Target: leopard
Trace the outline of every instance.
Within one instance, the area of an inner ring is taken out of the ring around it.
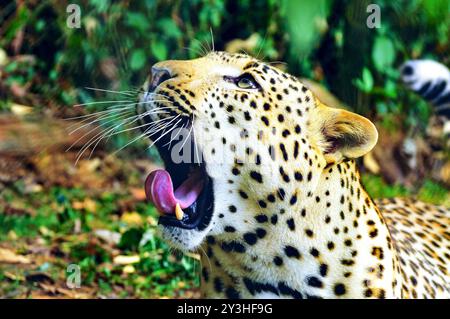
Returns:
[[[448,207],[425,203],[413,198],[372,199],[363,187],[357,161],[374,147],[378,139],[377,128],[369,119],[353,112],[324,104],[296,77],[247,54],[213,51],[201,57],[189,60],[166,60],[153,65],[139,95],[136,109],[143,133],[156,148],[164,164],[164,169],[157,169],[148,175],[145,182],[146,195],[160,213],[158,229],[160,235],[172,248],[187,252],[200,252],[200,288],[202,298],[236,299],[246,298],[294,298],[450,298],[450,213]]]

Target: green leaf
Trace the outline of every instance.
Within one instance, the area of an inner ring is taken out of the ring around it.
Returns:
[[[166,36],[171,38],[180,39],[183,35],[179,28],[172,19],[167,18],[163,18],[157,22],[158,28],[159,30],[163,31]]]
[[[124,233],[122,234],[118,247],[122,249],[129,250],[133,250],[133,251],[137,250],[139,246],[139,242],[140,242],[143,235],[143,230],[138,228],[131,228]]]
[[[372,90],[374,82],[373,77],[369,69],[368,68],[364,68],[362,74],[362,78],[364,86],[366,92],[370,92]]]
[[[160,61],[165,59],[166,61],[168,52],[165,43],[161,41],[156,40],[152,42],[151,47],[151,51],[155,58]]]
[[[378,36],[375,40],[374,46],[372,50],[372,59],[375,66],[378,71],[382,72],[391,67],[395,59],[396,54],[393,42],[389,38],[385,36]]]
[[[141,33],[143,33],[150,28],[150,24],[149,20],[144,14],[140,13],[131,12],[127,12],[126,15],[126,24],[131,27],[136,29]]]
[[[143,49],[136,49],[132,54],[130,60],[130,67],[132,70],[136,70],[140,69],[145,65],[146,57],[145,53]]]

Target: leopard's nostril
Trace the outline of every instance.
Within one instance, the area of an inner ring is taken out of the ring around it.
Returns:
[[[153,92],[159,84],[173,77],[167,69],[152,67],[151,72],[152,77],[148,89],[149,92]]]

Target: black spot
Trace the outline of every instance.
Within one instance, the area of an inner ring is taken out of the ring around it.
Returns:
[[[283,188],[279,188],[277,192],[278,196],[280,199],[280,200],[284,200],[285,196],[285,192]]]
[[[326,277],[328,270],[328,265],[324,264],[321,264],[319,268],[320,274],[322,277]]]
[[[223,283],[221,279],[217,277],[214,280],[214,288],[216,292],[221,293],[223,290]]]
[[[265,215],[262,214],[255,216],[256,221],[260,223],[264,223],[268,221],[268,217]]]
[[[306,210],[304,207],[301,211],[301,216],[304,217],[306,216]]]
[[[317,257],[318,257],[320,253],[319,252],[316,248],[311,248],[310,253],[312,256]]]
[[[261,228],[257,228],[256,231],[256,233],[257,237],[261,239],[265,237],[267,233],[265,229]]]
[[[231,287],[228,287],[225,292],[226,297],[229,299],[240,299],[240,295],[238,291],[235,289]]]
[[[293,289],[286,285],[286,283],[282,282],[281,281],[278,285],[279,292],[283,295],[287,295],[291,296],[296,299],[303,299],[303,295],[298,291]]]
[[[209,275],[208,270],[205,266],[203,269],[202,267],[202,275],[206,283],[207,282],[209,281]]]
[[[345,284],[339,283],[334,286],[334,291],[337,296],[340,296],[345,294],[346,293],[346,289],[344,285]]]
[[[271,223],[274,225],[276,225],[278,220],[278,216],[275,214],[271,216]]]
[[[306,229],[305,232],[308,237],[313,237],[314,234],[312,230],[308,229]]]
[[[258,203],[260,207],[265,208],[267,207],[267,205],[265,201],[263,200],[259,200]]]
[[[281,143],[279,146],[283,156],[283,159],[286,161],[288,161],[288,155],[284,144]]]
[[[256,234],[250,232],[245,234],[244,233],[243,239],[244,237],[245,242],[250,245],[254,245],[257,241],[257,237]]]
[[[225,232],[230,232],[232,233],[236,231],[236,229],[232,226],[225,226],[224,228]]]
[[[299,153],[299,145],[298,141],[295,141],[294,144],[294,158],[297,158]]]
[[[230,241],[232,242],[224,242],[221,244],[221,248],[226,252],[232,252],[243,253],[245,252],[245,248],[241,243],[234,241]]]
[[[234,213],[238,210],[237,209],[234,205],[230,205],[229,207],[229,211],[233,213]]]
[[[294,176],[297,181],[302,181],[303,179],[303,175],[299,172],[298,171],[294,173]]]
[[[286,222],[290,230],[294,231],[295,229],[295,223],[293,218],[291,218],[286,221]]]
[[[279,114],[277,118],[278,118],[278,121],[282,123],[283,121],[284,123],[284,116],[281,114]]]
[[[312,276],[307,278],[307,284],[312,287],[318,288],[322,288],[323,286],[323,284],[321,280],[316,277]]]
[[[274,264],[278,266],[281,266],[283,263],[283,261],[281,257],[277,256],[275,256],[273,260]]]
[[[295,247],[288,245],[289,246],[285,246],[284,251],[287,257],[295,258],[299,258],[301,257],[300,253]]]
[[[244,191],[240,190],[239,191],[240,196],[244,199],[248,199],[248,196]]]
[[[254,295],[261,292],[266,291],[279,295],[278,289],[274,286],[270,284],[266,283],[262,283],[253,281],[246,277],[243,280],[243,281],[246,287],[251,294]]]
[[[291,197],[290,202],[290,204],[293,205],[297,202],[297,197],[295,194]]]
[[[252,178],[260,183],[263,183],[263,180],[261,174],[255,171],[251,171],[250,174],[250,175]]]

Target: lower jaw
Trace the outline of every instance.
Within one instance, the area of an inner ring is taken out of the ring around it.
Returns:
[[[163,226],[176,227],[176,228],[201,231],[207,228],[211,221],[213,212],[213,184],[211,179],[208,175],[205,179],[205,184],[201,194],[195,202],[190,206],[184,209],[183,208],[184,216],[181,220],[176,219],[173,215],[166,215],[160,216],[158,223]]]

